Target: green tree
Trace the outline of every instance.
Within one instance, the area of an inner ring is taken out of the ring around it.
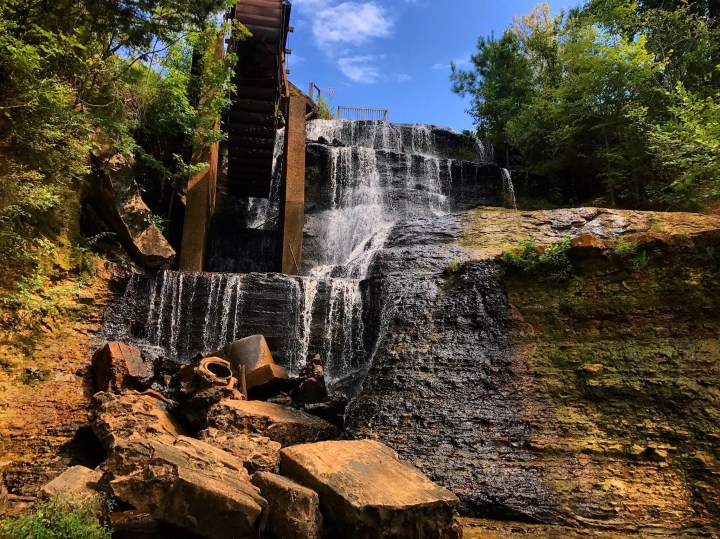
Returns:
[[[500,39],[480,38],[471,71],[452,70],[453,91],[472,98],[471,112],[481,136],[512,154],[512,167],[526,174],[536,185],[535,194],[561,203],[576,202],[603,195],[611,205],[638,206],[653,200],[668,203],[668,197],[657,198],[658,193],[677,190],[680,167],[668,172],[667,159],[659,154],[661,147],[667,157],[669,146],[660,144],[659,135],[679,126],[677,119],[678,83],[695,97],[711,116],[715,93],[713,60],[718,42],[712,18],[691,2],[678,1],[673,9],[623,0],[592,0],[582,7],[552,18],[547,4],[539,4],[530,15],[517,18]],[[701,183],[690,182],[691,190]]]
[[[650,145],[654,152],[660,169],[666,180],[657,195],[674,207],[697,209],[706,201],[720,198],[720,93],[714,97],[703,97],[688,91],[680,83],[673,94],[674,102],[669,108],[670,116],[666,121],[652,126],[650,133]]]
[[[105,144],[134,158],[146,179],[174,181],[189,171],[182,158],[195,140],[214,141],[220,135],[213,128],[220,112],[228,103],[233,59],[216,60],[213,49],[218,35],[217,15],[230,5],[229,0],[122,0],[114,3],[103,0],[6,0],[0,3],[0,247],[7,269],[0,280],[4,306],[15,305],[18,294],[32,302],[25,292],[46,289],[50,280],[58,281],[56,262],[58,251],[84,253],[84,247],[77,235],[80,198],[89,169],[89,150]],[[190,90],[193,75],[196,88],[217,88],[216,92],[192,98]],[[76,266],[72,274],[82,274],[84,256],[72,256]],[[21,275],[32,276],[32,284],[15,282]],[[205,65],[202,71],[194,70],[193,58]]]

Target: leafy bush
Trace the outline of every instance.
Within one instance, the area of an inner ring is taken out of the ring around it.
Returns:
[[[112,535],[110,528],[99,523],[98,516],[103,514],[102,501],[88,501],[80,503],[54,498],[49,501],[38,504],[32,514],[8,519],[0,520],[0,536],[15,539],[111,539]]]
[[[626,261],[633,269],[638,270],[644,269],[649,265],[653,258],[662,256],[662,252],[659,248],[650,251],[641,247],[634,241],[623,238],[619,238],[614,242],[613,251],[613,255],[622,260]]]
[[[524,273],[541,275],[545,278],[553,280],[562,280],[567,278],[571,275],[573,267],[569,257],[570,245],[570,239],[566,237],[561,239],[560,242],[551,245],[546,249],[542,250],[537,247],[537,243],[535,237],[529,237],[519,242],[518,250],[504,252],[501,257],[502,262],[508,269]]]
[[[613,249],[613,253],[617,256],[621,258],[626,258],[634,254],[637,250],[637,244],[631,241],[624,238],[619,238],[614,242]]]
[[[322,120],[333,120],[334,116],[331,110],[329,101],[320,94],[317,99],[317,117]]]
[[[58,0],[51,5],[41,0],[5,0],[0,3],[0,246],[5,270],[0,277],[0,324],[14,332],[55,316],[73,312],[76,293],[94,265],[91,250],[78,236],[80,201],[89,169],[89,151],[102,146],[135,158],[142,187],[152,187],[154,196],[172,194],[199,164],[189,165],[192,144],[215,142],[223,135],[215,128],[220,113],[229,103],[234,56],[223,60],[214,57],[218,41],[217,14],[231,5],[228,0],[145,0],[139,8],[134,2],[99,2],[92,0]],[[76,267],[56,263],[56,258],[69,259]],[[161,196],[156,196],[159,208],[166,209]],[[246,34],[238,27],[239,39]]]

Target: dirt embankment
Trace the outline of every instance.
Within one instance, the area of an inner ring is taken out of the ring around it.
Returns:
[[[40,486],[72,464],[95,465],[97,450],[94,440],[85,427],[87,423],[87,406],[91,392],[87,370],[93,350],[96,346],[105,308],[111,297],[110,285],[111,269],[109,264],[99,261],[93,283],[81,289],[74,299],[77,308],[72,310],[72,316],[48,319],[33,331],[6,331],[0,343],[0,467],[4,468],[4,481],[9,492],[10,510],[16,510],[33,500]]]

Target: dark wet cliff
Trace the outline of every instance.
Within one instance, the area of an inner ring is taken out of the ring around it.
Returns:
[[[460,496],[466,515],[520,519],[632,531],[690,530],[718,524],[720,405],[720,269],[718,219],[701,216],[650,214],[589,209],[526,213],[482,209],[464,216],[462,230],[440,225],[445,232],[457,234],[457,245],[439,241],[447,255],[437,258],[421,235],[379,257],[374,270],[385,275],[392,305],[387,327],[362,392],[348,413],[350,435],[377,437]],[[568,253],[573,269],[567,279],[553,280],[541,273],[508,272],[494,257],[530,234],[543,246],[567,236],[575,239]],[[465,254],[452,252],[460,243]],[[426,266],[418,273],[419,257]]]

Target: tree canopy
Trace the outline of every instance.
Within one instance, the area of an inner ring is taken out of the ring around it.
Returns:
[[[85,189],[90,149],[108,146],[133,158],[145,183],[159,182],[171,186],[179,178],[187,178],[189,155],[195,136],[217,137],[218,133],[206,127],[214,125],[219,111],[228,104],[228,91],[219,91],[204,98],[197,91],[208,87],[230,89],[232,58],[222,62],[213,56],[213,46],[217,39],[219,17],[230,5],[229,0],[5,0],[0,3],[0,249],[7,269],[0,281],[4,304],[16,300],[6,292],[17,286],[22,297],[31,297],[34,291],[47,287],[59,246],[83,254],[85,247],[80,238],[61,238],[79,222],[78,198]]]
[[[482,137],[504,150],[526,193],[558,204],[581,203],[601,196],[607,204],[633,207],[699,208],[720,196],[720,180],[712,169],[718,157],[717,140],[720,49],[719,11],[717,2],[602,0],[591,0],[583,6],[553,17],[547,4],[538,4],[530,15],[518,16],[501,37],[480,37],[470,70],[452,69],[453,91],[472,97],[470,112]]]

